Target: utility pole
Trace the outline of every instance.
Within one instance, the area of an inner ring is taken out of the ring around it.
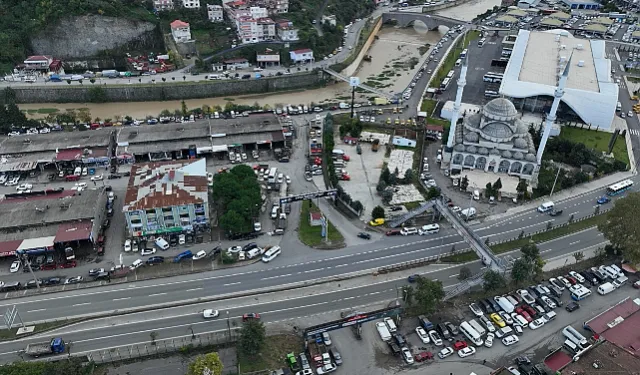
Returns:
[[[40,287],[40,284],[34,273],[27,255],[23,250],[19,254],[23,263],[28,269],[31,275],[34,279],[36,283],[36,287],[39,291]]]
[[[554,180],[551,191],[549,197],[551,198],[552,195],[554,191],[561,168],[562,167],[558,167],[558,171]]]
[[[355,93],[355,90],[358,85],[359,87],[360,81],[359,77],[350,77],[350,85],[352,88],[351,108],[350,114],[350,118],[353,118],[354,116]]]

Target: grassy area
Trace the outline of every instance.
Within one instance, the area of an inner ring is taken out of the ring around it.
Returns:
[[[476,30],[472,30],[467,34],[466,38],[459,40],[446,57],[439,70],[435,74],[435,76],[431,83],[430,87],[435,88],[439,88],[442,82],[446,76],[448,72],[454,68],[455,62],[459,57],[463,49],[467,48],[470,43],[480,37],[480,32]]]
[[[433,118],[428,118],[427,123],[430,124],[435,125],[439,125],[445,127],[445,131],[449,132],[447,131],[449,124],[450,126],[450,122],[449,120]]]
[[[70,319],[64,320],[56,321],[45,323],[35,325],[34,333],[36,333],[54,329],[82,321],[82,319]],[[0,341],[6,341],[13,340],[17,338],[24,337],[24,335],[16,335],[18,328],[9,330],[5,329],[0,330]]]
[[[324,240],[321,236],[321,226],[311,226],[309,222],[309,216],[311,212],[322,212],[312,201],[305,201],[302,206],[300,218],[298,234],[301,241],[306,245],[311,247],[320,245],[324,243]],[[332,244],[339,244],[344,242],[344,237],[329,220],[328,225],[328,241]]]
[[[46,114],[55,113],[59,112],[59,109],[55,108],[39,108],[37,111],[37,113],[42,114]]]
[[[577,143],[581,143],[590,148],[600,151],[608,152],[608,145],[611,137],[611,133],[602,132],[591,130],[564,126],[560,134],[560,138],[570,140]],[[629,165],[628,153],[626,143],[624,137],[618,137],[613,148],[613,152],[615,159],[623,162]]]
[[[427,116],[431,116],[433,113],[437,104],[437,101],[430,99],[424,99],[422,102],[420,111],[428,113],[427,114]]]
[[[277,335],[266,337],[265,346],[260,354],[247,357],[243,355],[238,350],[238,364],[240,373],[249,373],[267,370],[274,370],[278,368],[287,367],[286,356],[289,353],[299,353],[301,347],[303,347],[303,343],[300,337],[293,335]]]
[[[535,243],[539,243],[549,241],[553,239],[571,234],[597,225],[606,220],[606,215],[598,215],[591,218],[577,222],[571,223],[571,224],[535,235],[530,238],[528,236],[523,238],[491,246],[490,247],[495,254],[499,254],[518,249],[532,241]],[[466,253],[458,254],[441,258],[441,262],[454,263],[462,263],[479,259],[478,258],[475,252],[468,252]]]
[[[414,202],[410,202],[401,204],[409,211],[410,211],[417,208],[423,204],[425,202],[423,201],[418,201]]]

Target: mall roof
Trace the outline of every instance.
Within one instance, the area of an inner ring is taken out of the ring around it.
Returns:
[[[590,24],[583,28],[585,29],[583,30],[596,32],[600,33],[604,33],[607,31],[607,27],[601,24]]]
[[[607,17],[599,17],[593,20],[592,21],[592,22],[604,25],[611,25],[615,22],[613,20]]]
[[[20,154],[47,151],[53,151],[74,148],[96,147],[100,146],[105,147],[109,144],[109,139],[110,131],[105,128],[94,130],[67,132],[53,132],[46,134],[35,134],[0,138],[0,154],[4,155],[9,154]]]
[[[589,329],[595,333],[600,334],[609,329],[628,317],[634,314],[640,310],[640,300],[636,299],[626,298],[609,309],[588,321],[584,323]]]
[[[527,14],[527,12],[523,10],[518,9],[514,9],[507,12],[506,15],[510,16],[519,17],[525,17]]]
[[[543,32],[520,30],[509,61],[506,68],[499,92],[506,97],[521,98],[540,96],[553,97],[562,71],[565,65],[570,62],[566,87],[561,100],[575,112],[586,123],[601,129],[610,129],[615,111],[618,95],[618,85],[610,79],[611,61],[606,57],[604,40],[587,40],[575,38],[565,30],[551,30]]]
[[[640,298],[627,298],[603,313],[584,324],[595,333],[601,335],[608,341],[636,356],[640,358]]]
[[[514,17],[507,15],[502,15],[504,16],[497,17],[495,21],[497,22],[508,23],[517,23],[518,21],[518,19]]]
[[[637,375],[640,368],[640,358],[629,353],[621,349],[612,343],[605,341],[580,355],[578,360],[567,365],[562,371],[563,374],[598,375],[610,374],[621,375]],[[598,368],[594,368],[594,363],[598,363]]]

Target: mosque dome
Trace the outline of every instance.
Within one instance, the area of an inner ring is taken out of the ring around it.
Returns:
[[[496,120],[509,121],[514,120],[517,116],[517,112],[515,107],[512,102],[507,99],[503,98],[497,98],[492,100],[485,105],[482,110],[485,117]]]
[[[512,153],[508,150],[506,150],[502,152],[502,156],[505,158],[509,159],[512,158]]]
[[[468,132],[465,136],[465,141],[477,143],[479,141],[479,137],[477,133],[473,132]]]
[[[527,155],[526,153],[525,160],[532,162],[535,162],[536,160],[536,156],[534,154],[530,153],[528,153]]]
[[[522,149],[526,149],[527,147],[527,143],[525,139],[521,138],[516,138],[514,144],[516,148]]]
[[[513,155],[513,159],[520,160],[522,160],[524,157],[523,153],[522,153],[518,151],[516,151]]]
[[[483,147],[479,147],[478,152],[478,154],[482,155],[486,155],[485,156],[489,154],[489,150],[487,148]]]

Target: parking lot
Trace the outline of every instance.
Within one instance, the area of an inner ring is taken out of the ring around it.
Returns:
[[[458,347],[473,346],[468,338],[460,332],[449,339],[443,339],[442,345],[434,345],[433,334],[442,337],[440,324],[450,320],[458,329],[461,322],[473,319],[486,328],[479,317],[472,312],[467,304],[462,305],[432,314],[424,317],[434,325],[433,331],[429,332],[429,343],[422,342],[415,329],[422,324],[416,317],[407,317],[398,324],[399,337],[392,336],[391,342],[396,346],[397,342],[406,342],[405,346],[409,349],[414,357],[422,352],[430,352],[434,359],[419,362],[407,363],[400,354],[394,355],[391,346],[381,340],[381,335],[375,327],[380,321],[364,323],[360,340],[356,339],[352,328],[331,331],[331,346],[340,352],[343,363],[336,373],[384,375],[402,371],[408,373],[424,373],[426,365],[431,373],[447,373],[452,372],[456,374],[472,371],[479,375],[488,374],[494,369],[503,366],[513,366],[515,358],[523,355],[528,357],[532,364],[540,363],[545,356],[557,348],[561,347],[567,338],[561,332],[565,326],[570,325],[588,339],[591,335],[582,328],[582,323],[608,309],[627,297],[637,295],[638,291],[632,287],[632,279],[625,284],[604,296],[596,292],[597,287],[585,281],[583,285],[590,287],[592,294],[579,302],[580,307],[572,312],[566,310],[567,305],[573,302],[566,289],[559,298],[563,305],[552,309],[547,305],[545,312],[553,311],[557,314],[554,319],[534,328],[524,326],[522,334],[514,334],[519,339],[516,343],[506,346],[499,337],[495,337],[491,346],[486,347],[487,333],[482,335],[483,344],[476,347],[475,353],[463,358],[455,352],[443,359],[438,357],[438,353],[445,347],[454,347],[457,342]],[[496,330],[496,320],[491,320],[485,310],[482,310],[483,316],[487,317]],[[384,307],[387,305],[368,306],[363,312]],[[532,297],[536,293],[528,288],[524,287]],[[514,327],[511,323],[505,322],[505,327]],[[541,284],[551,288],[549,282],[545,282]],[[532,322],[537,320],[541,314],[532,318]],[[514,290],[510,295],[520,295]],[[569,356],[574,354],[563,349]]]

